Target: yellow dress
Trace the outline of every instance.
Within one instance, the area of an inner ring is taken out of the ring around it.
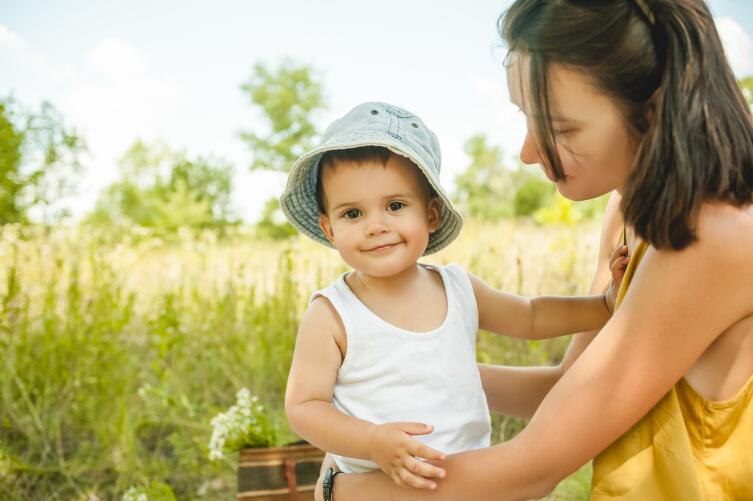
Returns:
[[[731,399],[723,401],[709,401],[695,391],[684,377],[632,428],[595,458],[593,465],[592,500],[600,501],[616,499],[642,501],[665,500],[699,501],[704,500],[753,500],[753,378]],[[633,253],[617,298],[617,306],[622,301],[636,269],[649,246],[642,242]]]

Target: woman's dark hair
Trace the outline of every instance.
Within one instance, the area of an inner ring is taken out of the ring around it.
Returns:
[[[548,63],[560,63],[585,74],[598,89],[614,99],[630,125],[642,138],[632,171],[622,191],[622,209],[626,223],[634,227],[639,236],[657,248],[683,249],[696,239],[695,228],[699,209],[704,201],[719,200],[742,206],[751,203],[753,196],[753,121],[747,104],[726,59],[711,13],[703,0],[517,0],[498,20],[499,31],[511,52],[524,53],[529,59],[530,104],[538,145],[547,168],[559,179],[564,178],[550,119]],[[650,120],[644,118],[653,106]]]

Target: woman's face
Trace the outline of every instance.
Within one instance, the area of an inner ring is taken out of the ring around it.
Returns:
[[[560,193],[567,198],[576,201],[594,198],[614,190],[621,190],[631,170],[639,139],[633,135],[622,114],[611,98],[598,91],[583,74],[560,64],[549,64],[550,90],[549,104],[557,152],[565,175],[565,180],[556,181],[552,172],[546,165],[537,143],[534,118],[530,107],[527,57],[522,54],[512,54],[507,72],[507,76],[511,100],[526,114],[528,131],[520,153],[521,161],[526,164],[539,164],[551,181],[555,182]]]

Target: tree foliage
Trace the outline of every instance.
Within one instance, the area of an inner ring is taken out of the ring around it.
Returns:
[[[82,170],[81,157],[86,150],[85,142],[73,129],[65,125],[63,117],[55,107],[44,101],[36,112],[23,109],[11,98],[0,99],[0,223],[19,222],[28,223],[31,209],[38,209],[44,223],[49,223],[57,221],[68,215],[68,211],[60,205],[61,201],[74,193]]]
[[[230,199],[232,184],[232,167],[222,160],[212,157],[189,158],[184,152],[172,150],[167,144],[158,141],[149,144],[137,139],[119,161],[120,178],[106,189],[100,197],[94,210],[87,219],[88,223],[104,225],[136,225],[173,232],[182,227],[198,229],[223,227],[236,222],[230,206]]]
[[[322,86],[316,71],[311,67],[285,59],[279,66],[273,67],[260,63],[255,65],[249,81],[242,85],[242,89],[248,94],[251,104],[261,112],[267,127],[266,133],[244,132],[240,135],[251,149],[254,158],[250,170],[267,170],[288,173],[295,160],[311,148],[319,134],[314,122],[315,115],[325,107]],[[256,229],[258,235],[264,238],[283,239],[295,235],[297,231],[283,218],[276,196],[266,202]]]
[[[254,170],[258,169],[287,172],[297,158],[310,149],[318,133],[314,123],[314,116],[326,106],[318,76],[314,68],[285,59],[278,67],[271,67],[262,63],[256,64],[249,80],[242,85],[243,92],[247,93],[252,105],[260,110],[268,128],[267,133],[243,132],[241,136],[251,149],[254,159],[250,167]]]
[[[555,188],[535,170],[519,167],[511,168],[504,166],[503,151],[498,146],[490,145],[485,135],[477,134],[468,139],[465,144],[465,152],[470,159],[470,166],[456,178],[455,201],[463,213],[478,219],[491,221],[518,216],[529,216],[545,205],[550,202]]]

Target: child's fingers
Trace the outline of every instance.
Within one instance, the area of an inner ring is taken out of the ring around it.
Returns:
[[[622,257],[626,257],[628,252],[628,249],[626,245],[622,245],[615,249],[612,253],[610,257],[610,263]]]
[[[426,478],[444,478],[446,473],[444,469],[441,468],[420,460],[414,457],[408,456],[405,461],[405,468],[414,474]]]
[[[422,489],[436,489],[436,482],[423,478],[412,473],[405,468],[401,468],[398,473],[399,476],[403,483],[412,487]]]
[[[620,271],[624,271],[629,263],[630,259],[629,257],[621,257],[616,259],[612,262],[610,267],[613,272]]]
[[[407,450],[408,453],[415,457],[426,459],[435,460],[441,460],[445,458],[445,454],[442,452],[427,446],[424,444],[416,440],[412,440],[408,443]]]
[[[395,426],[402,431],[410,435],[425,435],[431,433],[433,430],[433,426],[428,424],[413,422],[400,422],[395,424]]]

